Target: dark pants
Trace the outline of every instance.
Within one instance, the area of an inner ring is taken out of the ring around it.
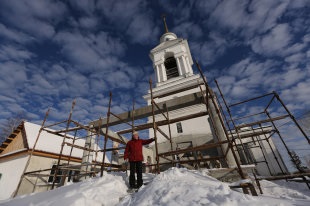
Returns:
[[[130,170],[129,185],[131,188],[140,187],[143,185],[142,172],[142,161],[138,161],[136,162],[130,162]],[[137,173],[137,186],[135,183],[136,179],[135,177],[135,173]]]

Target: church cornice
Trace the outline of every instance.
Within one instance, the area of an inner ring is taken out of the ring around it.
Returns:
[[[198,75],[191,75],[193,76],[185,77],[177,77],[169,80],[164,83],[166,84],[158,85],[152,90],[153,92],[153,96],[156,97],[165,95],[170,93],[172,94],[177,91],[183,90],[184,91],[191,89],[193,89],[195,85],[196,86],[198,87],[203,81],[201,77]],[[150,95],[150,91],[148,91],[148,94],[143,96],[143,98],[147,100],[151,98]]]
[[[183,44],[188,41],[186,39],[178,38],[178,39],[167,41],[164,42],[160,44],[151,50],[150,53],[154,53],[154,54],[162,51],[163,50],[173,46],[178,46],[179,43],[183,43]]]

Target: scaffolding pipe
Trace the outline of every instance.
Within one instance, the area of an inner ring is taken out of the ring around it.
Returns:
[[[173,119],[167,120],[165,120],[157,121],[157,126],[169,125],[168,124],[170,121],[170,124],[178,122],[189,119],[204,116],[208,114],[207,112],[199,112],[197,113],[188,115]],[[152,128],[153,127],[153,123],[148,123],[144,124],[135,126],[134,130],[137,131],[148,129]],[[129,133],[133,130],[131,129],[127,129],[119,131],[116,133],[120,135],[123,134]]]
[[[295,118],[290,112],[287,108],[286,106],[280,98],[278,94],[275,91],[273,92],[277,99],[281,104],[289,115],[295,124],[299,129],[308,142],[308,144],[310,144],[310,140],[299,124],[296,120]]]
[[[152,110],[153,127],[155,143],[156,160],[156,169],[158,174],[160,173],[159,162],[158,149],[157,132],[156,133],[157,129],[157,126],[155,120],[154,102],[153,96],[152,85],[152,80],[151,77],[149,81],[150,89],[151,98]]]
[[[229,115],[230,120],[233,125],[234,129],[235,127],[235,132],[237,136],[238,140],[239,139],[241,146],[244,151],[246,151],[243,143],[241,138],[240,137],[239,131],[237,129],[231,113],[230,108],[229,108],[227,103],[223,95],[218,83],[216,79],[214,80],[218,89],[220,93],[220,95],[223,101],[227,111]],[[228,123],[228,128],[231,134],[233,134],[229,125]],[[245,155],[247,163],[248,161],[249,163],[249,157],[246,155]],[[235,139],[233,139],[233,143],[236,145]],[[240,154],[238,148],[237,149],[239,155],[240,157]]]
[[[268,139],[265,133],[264,135],[265,139],[267,142],[269,146],[276,161],[282,173],[282,174],[286,174],[283,170],[275,153],[273,149],[269,140],[269,137]],[[259,125],[261,129],[262,130],[263,130],[262,126],[260,123]],[[274,134],[273,132],[272,136]]]
[[[210,114],[209,105],[209,100],[208,102],[209,95],[208,91],[206,88],[206,92],[205,96],[204,93],[201,87],[201,85],[199,85],[200,91],[203,98],[203,101],[206,106],[206,111],[207,109],[208,114]],[[213,117],[212,115],[209,115],[209,119],[215,134],[214,136],[216,137],[218,143],[219,141],[220,143],[219,133],[217,127],[216,127],[214,122]],[[222,147],[224,145],[220,145],[219,147],[221,151],[222,154],[226,156],[224,153],[224,151]],[[227,161],[228,162],[226,158],[225,157],[225,162],[221,162],[222,164],[225,163],[225,165],[228,165]]]
[[[215,107],[213,110],[217,115],[217,122],[218,120],[222,128],[224,134],[223,134],[229,142],[228,145],[231,149],[232,154],[238,169],[239,174],[242,179],[246,179],[246,177],[244,173],[243,172],[236,154],[235,153],[233,149],[233,146],[230,140],[229,139],[227,132],[225,128],[224,123],[222,119],[219,115],[219,112],[217,108],[216,110],[216,105],[215,101],[213,97],[213,95],[210,91],[209,87],[204,77],[203,79],[206,89],[208,95],[210,93],[210,98],[212,103],[214,104],[210,104]],[[200,73],[200,74],[203,78],[204,76],[200,67],[200,66],[196,60],[196,64]],[[233,163],[232,162],[227,157],[229,163]],[[210,114],[212,113],[211,111]]]
[[[248,102],[258,99],[268,96],[274,94],[273,92],[266,94],[256,97],[245,100],[240,102],[229,105],[227,106],[230,107],[234,107],[234,106],[242,104]]]
[[[38,141],[41,133],[44,127],[44,125],[49,114],[50,110],[50,109],[49,107],[46,113],[43,121],[42,122],[41,127],[36,138],[36,140],[30,154],[28,158],[24,169],[21,177],[15,191],[14,192],[13,197],[16,197],[17,194],[20,186],[27,170],[30,162],[30,160],[32,156]]]
[[[61,147],[60,153],[58,158],[57,165],[55,169],[54,177],[53,180],[52,189],[54,189],[55,185],[56,178],[56,174],[58,173],[60,162],[62,155],[63,150],[65,143],[66,138],[67,136],[67,132],[65,132],[63,139],[63,141]],[[71,121],[73,110],[75,106],[76,102],[75,98],[74,101],[72,103],[71,109],[67,123],[66,128],[67,129],[69,128]]]
[[[170,123],[169,112],[168,108],[166,104],[164,104],[164,106],[166,109],[167,118],[168,124],[169,137],[171,152],[173,149],[173,145],[171,131]],[[175,161],[175,157],[172,155],[171,155],[173,166],[175,166],[174,161]]]
[[[288,117],[290,116],[288,115],[281,115],[283,116],[279,116],[274,118],[262,120],[255,122],[253,122],[246,124],[237,125],[235,126],[236,130],[239,130],[240,128],[253,126],[256,125],[264,123],[267,123],[271,121],[275,121],[287,118]]]
[[[258,140],[258,136],[256,136],[256,139],[258,143],[258,145],[262,153],[264,159],[264,163],[265,162],[269,172],[270,176],[272,176],[272,173],[270,169],[269,164],[267,160],[266,156],[260,141]],[[252,126],[251,128],[254,133],[254,130]]]
[[[98,129],[96,131],[97,136],[96,134],[96,141],[95,139],[96,144],[95,159],[95,163],[97,160],[98,154],[98,150],[100,138],[101,125],[102,119],[100,116],[99,120],[100,124]],[[95,171],[96,166],[94,164],[93,169]]]
[[[110,95],[109,102],[109,103],[107,115],[107,119],[106,132],[104,140],[104,145],[103,158],[101,168],[100,178],[101,177],[103,176],[103,172],[105,167],[105,163],[106,149],[108,138],[108,132],[109,124],[110,114],[111,106],[112,96],[112,92],[110,91],[109,97]]]

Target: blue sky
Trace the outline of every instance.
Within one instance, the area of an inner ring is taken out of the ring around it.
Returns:
[[[146,104],[142,96],[147,93],[149,77],[154,78],[152,63],[149,57],[149,51],[157,45],[164,30],[160,15],[166,13],[169,30],[188,40],[193,58],[199,61],[210,83],[214,87],[212,80],[217,79],[227,100],[231,103],[276,90],[291,111],[297,116],[309,111],[310,99],[310,0],[262,0],[258,1],[238,0],[221,1],[217,0],[203,1],[153,1],[135,0],[127,1],[113,0],[95,1],[69,0],[65,1],[49,0],[12,0],[0,2],[0,123],[19,113],[23,113],[29,121],[40,123],[48,107],[51,107],[50,120],[57,121],[67,119],[73,99],[76,98],[77,105],[72,119],[85,123],[106,115],[110,90],[113,94],[112,111],[118,113],[131,110],[134,97],[137,108]]]

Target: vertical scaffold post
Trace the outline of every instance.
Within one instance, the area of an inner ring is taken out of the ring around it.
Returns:
[[[132,111],[131,116],[132,114],[132,132],[134,129],[134,120],[135,106],[135,101],[133,98],[133,104]]]
[[[96,171],[97,163],[98,152],[99,144],[100,135],[102,122],[102,118],[100,115],[99,122],[99,126],[97,130],[96,131],[97,135],[96,136],[95,146],[96,144],[95,155],[95,163],[93,167],[93,171],[95,172]]]
[[[285,173],[281,166],[277,156],[276,155],[274,149],[273,149],[271,144],[269,140],[270,137],[271,139],[271,136],[275,133],[274,131],[271,135],[270,134],[268,138],[267,136],[264,132],[264,136],[267,142],[272,153],[274,157],[276,162],[277,162],[277,166],[278,164],[280,171],[281,169],[282,174],[286,174],[286,171]],[[261,130],[262,132],[263,130],[262,125],[263,124],[259,123],[259,127]]]
[[[155,143],[156,160],[156,169],[158,174],[160,173],[159,162],[158,149],[157,132],[157,126],[155,120],[154,102],[153,96],[152,85],[152,80],[151,77],[149,81],[150,89],[151,98],[152,110],[153,127]]]
[[[77,130],[75,130],[75,131],[71,147],[67,163],[67,166],[69,167],[72,156],[73,146],[75,143],[77,132]],[[64,174],[63,180],[65,180],[67,176],[68,170],[69,168],[67,168],[66,172]]]
[[[170,120],[169,116],[169,112],[168,108],[166,104],[162,105],[166,108],[167,119],[168,123],[169,139],[170,143],[171,151],[173,151],[173,145],[171,131]],[[174,163],[175,160],[174,155],[171,155],[171,159],[173,160],[172,162],[173,166],[175,166]]]
[[[289,115],[290,117],[301,132],[306,139],[308,143],[309,144],[310,144],[310,140],[309,138],[303,130],[299,124],[296,120],[295,118],[288,109],[277,93],[275,91],[273,92],[278,101],[279,101]]]
[[[108,110],[107,115],[107,123],[105,137],[104,142],[103,157],[101,168],[101,172],[100,176],[102,177],[103,175],[103,171],[105,167],[104,165],[105,165],[106,149],[107,142],[108,138],[108,133],[109,123],[110,115],[111,105],[112,97],[112,93],[111,90],[109,95],[110,95]]]
[[[72,103],[71,110],[67,121],[66,130],[64,134],[63,141],[61,147],[60,153],[58,158],[57,165],[55,169],[53,180],[52,189],[54,189],[56,180],[57,174],[59,170],[59,166],[61,159],[63,151],[64,145],[65,145],[65,141],[67,137],[67,131],[69,128],[71,121],[73,110],[75,106],[76,102],[75,98]]]
[[[218,89],[220,93],[220,95],[223,101],[226,108],[227,112],[229,115],[230,120],[233,125],[236,134],[238,139],[239,139],[241,146],[244,152],[247,150],[245,148],[243,142],[240,136],[238,129],[237,129],[234,121],[229,107],[223,95],[218,83],[216,79],[214,80]],[[246,154],[245,156],[248,164],[250,162],[249,158]],[[232,134],[233,143],[234,141],[235,143],[235,139]],[[228,124],[229,130],[230,128]]]
[[[212,115],[209,114],[210,112],[209,108],[208,99],[207,99],[209,95],[206,91],[206,93],[205,96],[203,91],[201,85],[199,85],[200,91],[203,98],[203,101],[206,106],[206,109],[208,113],[211,125],[213,128],[215,135],[217,141],[220,142],[219,133],[216,127],[215,126],[215,125]],[[225,155],[224,162],[223,161],[222,159],[220,160],[221,164],[226,166],[227,165],[228,165],[225,153],[222,147],[221,146],[219,147],[222,154]],[[224,163],[226,164],[223,164]]]
[[[226,129],[222,118],[220,114],[218,108],[217,110],[216,103],[214,97],[214,95],[212,94],[207,82],[200,67],[200,66],[196,60],[196,64],[202,78],[203,78],[204,84],[206,88],[207,92],[207,94],[210,94],[210,99],[213,106],[214,106],[216,111],[215,111],[219,118],[219,121],[224,132],[224,134],[226,138],[229,143],[228,142],[228,147],[229,147],[231,151],[236,164],[238,169],[238,172],[240,176],[242,179],[246,179],[246,177],[240,165],[239,161],[235,152],[233,148],[233,145],[231,140],[230,140]]]
[[[48,116],[50,111],[50,109],[49,107],[46,113],[43,121],[42,122],[41,127],[36,138],[36,140],[32,149],[29,156],[24,169],[22,175],[20,179],[17,187],[15,191],[14,192],[13,197],[16,197],[17,194],[20,186],[25,175],[25,173],[27,170],[32,156],[35,149],[40,136]]]

